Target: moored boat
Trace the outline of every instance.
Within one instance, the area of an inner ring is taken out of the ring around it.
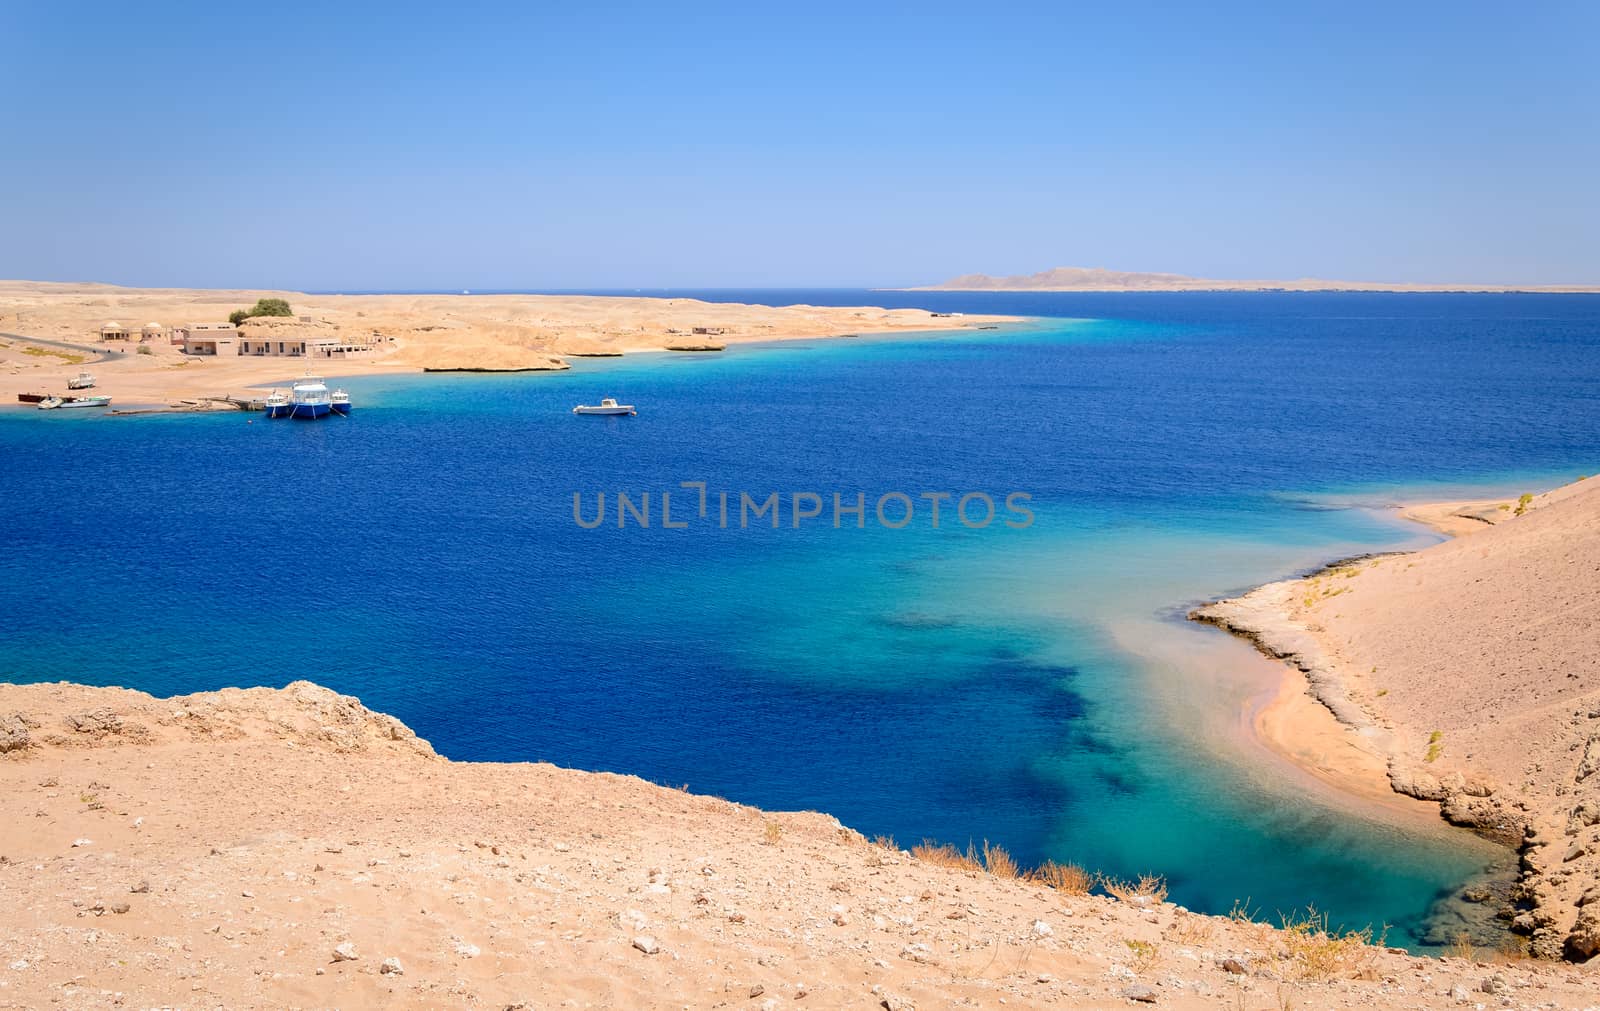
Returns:
[[[351,413],[352,408],[348,392],[341,388],[333,390],[330,395],[330,408],[336,414],[347,415]]]
[[[290,410],[290,399],[287,395],[279,391],[274,391],[265,399],[264,406],[266,418],[277,418],[288,417]]]
[[[65,398],[57,396],[51,396],[38,403],[38,408],[42,410],[69,408],[94,408],[108,406],[112,399],[108,396],[98,396]]]
[[[621,405],[613,398],[608,397],[602,399],[600,405],[578,405],[573,408],[573,413],[581,415],[636,415],[637,412],[633,405]]]
[[[329,391],[323,379],[308,375],[293,384],[289,398],[289,417],[299,419],[315,419],[327,416],[331,411],[331,399]]]
[[[39,392],[25,392],[18,394],[18,402],[25,403],[38,404],[52,396],[51,394]]]

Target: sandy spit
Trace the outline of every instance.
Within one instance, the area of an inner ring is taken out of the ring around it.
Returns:
[[[1585,961],[1600,953],[1600,521],[1600,479],[1592,478],[1540,495],[1508,500],[1439,503],[1409,507],[1401,513],[1455,538],[1418,552],[1346,561],[1306,578],[1269,583],[1241,597],[1201,607],[1190,615],[1250,639],[1266,654],[1286,660],[1287,696],[1312,696],[1344,725],[1350,754],[1383,761],[1393,791],[1437,804],[1445,819],[1504,841],[1520,850],[1522,875],[1513,901],[1498,914],[1537,957]],[[1297,737],[1294,716],[1268,710],[1262,718],[1264,736],[1284,742]]]

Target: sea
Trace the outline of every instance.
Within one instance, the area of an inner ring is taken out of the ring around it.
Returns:
[[[1600,296],[1296,293],[1077,294],[778,289],[608,292],[763,304],[878,305],[1028,317],[1000,328],[736,345],[725,352],[576,360],[566,373],[352,377],[352,417],[272,422],[244,413],[123,417],[0,409],[0,680],[117,684],[162,695],[311,679],[397,716],[451,759],[542,762],[629,774],[770,809],[821,810],[871,837],[1005,846],[1023,865],[1055,859],[1114,876],[1165,875],[1172,900],[1209,913],[1246,908],[1269,920],[1307,907],[1420,951],[1448,942],[1454,896],[1465,883],[1506,873],[1506,852],[1467,833],[1342,802],[1248,740],[1248,714],[1275,688],[1280,668],[1222,632],[1185,621],[1190,606],[1356,553],[1423,547],[1439,537],[1394,517],[1396,501],[1535,492],[1600,470]],[[632,417],[575,417],[570,408],[611,396],[638,408]]]

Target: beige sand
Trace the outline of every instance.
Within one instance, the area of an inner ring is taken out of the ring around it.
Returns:
[[[1201,608],[1194,616],[1230,628],[1291,663],[1292,696],[1307,690],[1346,727],[1353,763],[1382,759],[1394,790],[1439,804],[1447,819],[1505,839],[1522,848],[1524,872],[1520,896],[1532,909],[1505,911],[1539,956],[1587,959],[1600,949],[1600,743],[1600,479],[1591,479],[1527,499],[1409,507],[1404,514],[1457,537],[1419,552],[1344,564],[1307,579],[1269,584],[1239,599]],[[1269,713],[1267,734],[1292,741],[1299,733],[1293,719]]]
[[[1200,278],[1181,274],[1108,270],[1104,268],[1058,267],[1026,275],[996,276],[978,273],[963,275],[935,285],[914,288],[906,290],[1135,292],[1142,291],[1290,291],[1303,292],[1326,291],[1400,292],[1515,292],[1584,293],[1600,292],[1600,285],[1425,284],[1349,281],[1303,278],[1292,280],[1231,280]]]
[[[428,369],[542,370],[567,368],[568,357],[677,349],[713,349],[730,344],[817,337],[961,329],[1012,321],[1009,317],[935,317],[924,310],[863,307],[767,306],[700,302],[692,299],[567,296],[311,295],[293,292],[121,288],[109,285],[0,281],[0,333],[74,344],[63,348],[0,336],[0,372],[13,388],[0,391],[8,403],[21,391],[65,392],[65,380],[85,367],[100,380],[96,392],[113,397],[113,407],[170,403],[222,395],[244,396],[249,387],[284,383],[312,367],[321,374],[343,376]],[[333,360],[227,356],[216,358],[183,355],[168,342],[100,342],[98,329],[109,320],[136,328],[152,321],[170,326],[201,322],[225,322],[231,310],[253,306],[260,297],[286,298],[296,315],[286,319],[256,318],[244,325],[245,336],[310,338],[373,343],[376,350],[363,357]],[[722,330],[718,335],[696,335],[695,327]],[[110,353],[111,360],[73,362]]]
[[[994,874],[936,864],[864,839],[824,814],[774,814],[629,778],[548,766],[447,763],[396,721],[303,681],[282,690],[234,690],[158,701],[142,693],[65,684],[0,687],[0,1007],[329,1007],[862,1008],[1159,1006],[1176,1008],[1453,1007],[1474,1000],[1513,1007],[1576,1008],[1592,1004],[1600,979],[1590,968],[1459,958],[1431,960],[1187,912],[1163,902],[1071,895]]]

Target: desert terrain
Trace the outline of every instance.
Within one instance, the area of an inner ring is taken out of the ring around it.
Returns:
[[[87,368],[98,380],[95,392],[113,397],[112,408],[178,404],[204,408],[204,398],[229,396],[250,399],[252,388],[286,383],[310,370],[338,376],[430,370],[516,371],[565,369],[571,357],[654,351],[705,352],[747,342],[968,328],[1008,322],[1010,317],[936,316],[925,310],[864,307],[768,306],[705,302],[689,299],[549,295],[312,295],[298,292],[123,288],[109,285],[0,281],[0,371],[14,388],[3,391],[7,403],[23,392],[65,393],[67,379]],[[213,357],[182,354],[168,339],[140,342],[138,330],[151,321],[166,328],[200,322],[225,323],[232,310],[249,308],[260,298],[284,298],[294,311],[291,317],[252,317],[239,328],[242,338],[330,340],[371,346],[371,350],[340,359],[223,355]],[[100,328],[111,321],[133,329],[133,340],[101,341]]]
[[[448,762],[399,722],[305,681],[281,689],[234,689],[162,700],[129,690],[60,684],[0,685],[0,1007],[241,1007],[728,1008],[1157,1007],[1234,1009],[1450,1007],[1579,1008],[1600,1006],[1600,979],[1591,968],[1463,950],[1443,959],[1415,958],[1366,935],[1338,936],[1302,920],[1285,929],[1247,917],[1198,916],[1164,901],[1159,882],[1103,884],[1085,895],[1089,879],[1068,868],[1030,879],[993,848],[987,858],[868,840],[825,814],[768,812],[628,777],[533,765]]]
[[[1307,691],[1344,725],[1345,750],[1326,761],[1355,769],[1361,756],[1383,762],[1394,791],[1438,804],[1445,818],[1518,847],[1523,873],[1513,903],[1498,912],[1538,957],[1586,960],[1600,952],[1600,711],[1600,479],[1589,478],[1544,494],[1497,501],[1444,503],[1407,509],[1404,514],[1455,536],[1423,551],[1347,561],[1308,577],[1268,584],[1240,598],[1203,607],[1191,615],[1253,639],[1265,653],[1288,660],[1286,693],[1303,698]],[[1291,741],[1298,736],[1290,713],[1264,713],[1268,736]]]

